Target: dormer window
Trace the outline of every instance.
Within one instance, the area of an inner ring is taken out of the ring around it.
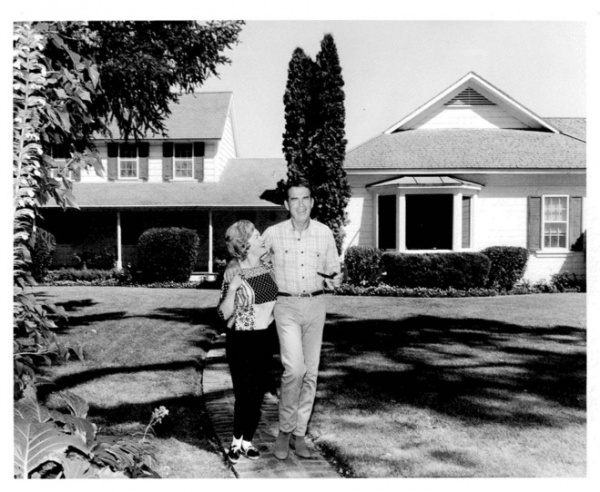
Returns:
[[[139,175],[139,162],[137,148],[136,144],[120,144],[119,147],[118,166],[120,179],[137,179]]]
[[[194,168],[193,147],[193,143],[174,143],[173,174],[174,179],[194,179]]]

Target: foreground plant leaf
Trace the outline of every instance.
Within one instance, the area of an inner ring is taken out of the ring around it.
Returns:
[[[51,422],[40,423],[28,421],[15,414],[14,419],[14,473],[16,477],[27,478],[31,472],[48,461],[56,461],[55,455],[64,454],[69,448],[73,448],[88,456],[89,450],[81,438],[63,433]]]

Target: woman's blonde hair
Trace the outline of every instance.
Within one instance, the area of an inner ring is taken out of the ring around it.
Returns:
[[[247,220],[240,220],[231,225],[227,230],[225,236],[227,249],[231,256],[242,261],[246,258],[249,247],[249,240],[253,233],[254,233],[255,227],[253,223]]]

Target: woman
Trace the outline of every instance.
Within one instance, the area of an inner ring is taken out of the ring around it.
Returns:
[[[253,224],[246,220],[241,220],[230,226],[226,232],[227,249],[232,256],[238,260],[241,270],[229,283],[223,282],[218,312],[227,321],[226,352],[232,378],[235,400],[232,444],[227,454],[229,460],[233,463],[237,462],[241,454],[250,459],[259,459],[260,453],[251,443],[260,419],[260,409],[264,395],[271,353],[269,335],[267,329],[273,320],[273,311],[278,291],[263,240]]]

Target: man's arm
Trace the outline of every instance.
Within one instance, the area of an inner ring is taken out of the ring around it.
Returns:
[[[341,285],[343,279],[343,275],[341,272],[340,263],[333,233],[329,230],[325,255],[327,271],[322,273],[333,274],[333,278],[326,278],[325,283],[328,289],[332,289]]]
[[[237,259],[231,259],[227,265],[224,274],[224,281],[228,283],[232,283],[231,282],[235,276],[241,273],[241,268]]]

